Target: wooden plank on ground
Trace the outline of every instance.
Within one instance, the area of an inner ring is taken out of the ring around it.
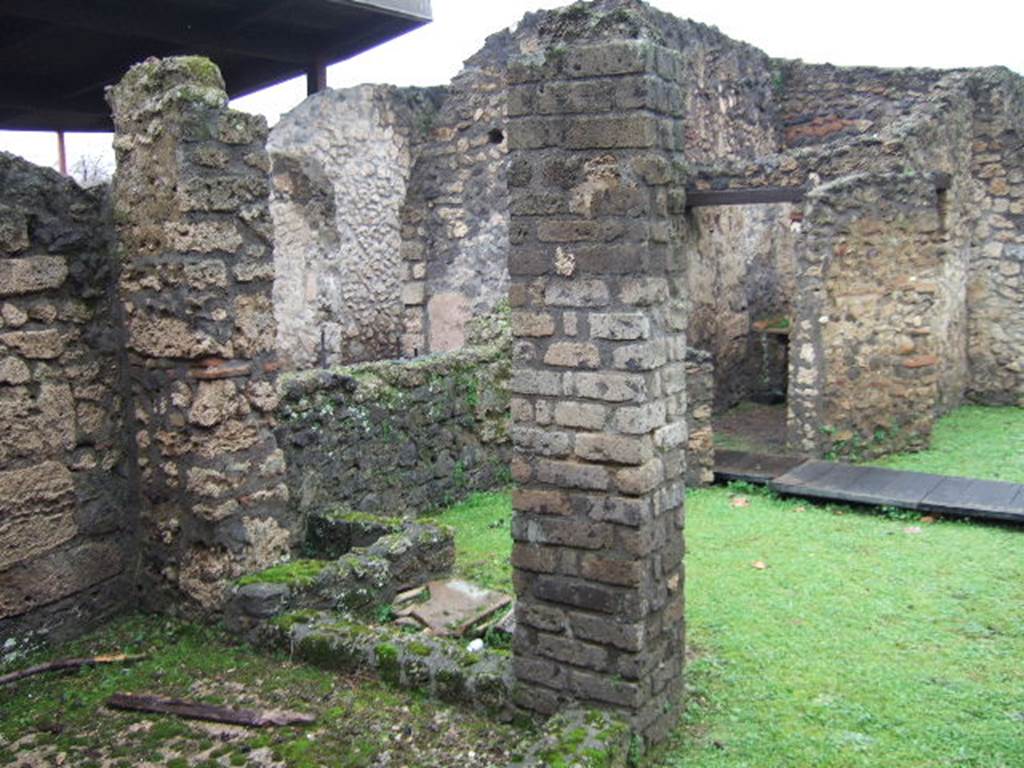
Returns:
[[[742,481],[763,484],[790,471],[804,462],[804,458],[756,453],[742,451],[716,450],[714,472],[717,481]]]
[[[926,511],[948,515],[978,517],[1018,522],[1024,522],[1024,485],[997,481],[963,478],[946,478],[924,498],[920,508]]]
[[[897,507],[926,512],[1024,523],[1024,486],[1012,483],[935,475],[821,461],[808,461],[770,482],[769,487],[779,493],[825,500]]]
[[[786,488],[797,488],[812,485],[821,477],[832,471],[836,463],[816,460],[808,460],[785,474],[775,479],[770,485],[777,490],[782,490]]]
[[[281,710],[263,710],[237,709],[190,701],[186,701],[149,695],[116,693],[107,700],[107,706],[116,709],[162,714],[167,714],[189,719],[196,719],[243,726],[262,727],[314,723],[317,717],[311,715]]]
[[[914,510],[918,509],[921,502],[943,479],[938,476],[925,473],[903,471],[874,467],[865,467],[867,471],[858,478],[855,483],[846,489],[855,502],[883,506],[894,506]]]

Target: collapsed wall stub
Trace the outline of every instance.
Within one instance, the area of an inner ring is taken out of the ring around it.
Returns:
[[[641,15],[600,5],[551,14],[540,20],[538,54],[513,62],[509,71],[510,302],[517,345],[512,384],[514,475],[513,564],[517,601],[514,669],[518,679],[517,703],[526,708],[550,714],[571,701],[622,710],[641,735],[656,741],[676,722],[683,658],[683,523],[685,415],[685,312],[677,226],[684,207],[677,162],[682,145],[678,121],[680,54],[645,38],[650,22]]]
[[[121,392],[120,340],[111,286],[116,270],[109,239],[109,216],[102,195],[83,191],[69,179],[5,153],[0,153],[0,450],[0,655],[16,652],[40,637],[59,642],[112,614],[124,604],[131,576],[132,522],[128,500],[127,456],[123,439],[125,403]]]
[[[281,517],[287,498],[283,456],[271,431],[273,410],[276,406],[271,231],[267,202],[269,192],[264,118],[229,110],[219,70],[204,58],[151,59],[136,66],[108,93],[115,120],[118,167],[112,192],[121,269],[117,286],[125,327],[129,389],[134,408],[133,432],[140,511],[140,587],[143,601],[154,606],[184,598],[186,607],[216,608],[228,583],[246,570],[276,562],[289,552],[289,529]]]

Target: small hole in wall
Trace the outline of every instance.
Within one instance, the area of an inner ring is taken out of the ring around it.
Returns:
[[[500,128],[495,128],[489,131],[488,136],[490,143],[495,144],[499,144],[503,142],[505,137],[503,132]]]

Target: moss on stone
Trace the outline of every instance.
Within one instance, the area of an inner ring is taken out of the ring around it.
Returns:
[[[177,59],[181,64],[197,82],[210,87],[224,89],[224,82],[220,70],[214,62],[208,58],[201,56],[184,56]]]
[[[457,702],[464,700],[465,690],[465,676],[461,671],[455,668],[447,668],[436,671],[434,680],[436,694],[442,701]]]
[[[418,641],[411,641],[405,645],[406,650],[410,653],[420,657],[429,657],[433,652],[433,648],[425,643]]]
[[[543,765],[552,768],[567,768],[572,765],[581,768],[619,768],[626,765],[630,744],[630,729],[627,723],[604,712],[575,710],[557,715],[550,720],[545,728],[545,735],[531,750],[531,756],[523,763],[527,765]]]
[[[400,681],[400,672],[399,653],[397,648],[394,644],[386,642],[382,642],[377,644],[375,648],[376,664],[377,670],[382,680],[394,685],[398,685]]]
[[[319,616],[319,611],[312,609],[301,609],[276,616],[271,619],[271,625],[278,629],[285,631],[289,631],[295,626],[299,624],[306,624],[311,622]]]
[[[250,574],[239,579],[237,583],[240,586],[262,583],[284,584],[297,587],[302,587],[311,585],[321,573],[327,563],[321,560],[301,559],[274,566],[254,574]]]

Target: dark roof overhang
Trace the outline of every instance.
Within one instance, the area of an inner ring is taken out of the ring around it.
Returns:
[[[4,0],[0,5],[0,129],[104,131],[113,129],[103,89],[119,80],[130,66],[151,56],[194,54],[210,57],[222,70],[230,97],[237,97],[303,74],[319,80],[326,65],[355,55],[431,21],[430,0]]]

